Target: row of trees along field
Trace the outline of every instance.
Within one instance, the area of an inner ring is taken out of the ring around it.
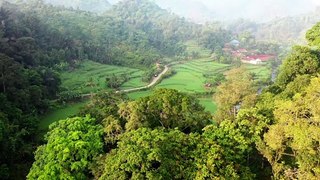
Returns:
[[[233,69],[227,74],[226,81],[219,86],[218,92],[214,97],[218,104],[218,112],[213,118],[199,105],[198,101],[186,94],[173,90],[160,89],[155,91],[153,95],[133,101],[128,101],[120,94],[115,95],[103,93],[94,98],[77,117],[57,122],[50,126],[50,130],[46,136],[46,144],[39,147],[35,154],[35,161],[27,177],[29,179],[68,178],[85,179],[214,179],[320,179],[320,152],[319,148],[320,134],[320,100],[319,96],[320,82],[320,53],[319,24],[307,32],[308,46],[296,46],[284,61],[275,83],[265,88],[261,95],[257,95],[252,83],[252,76],[242,69]]]
[[[15,0],[8,2],[4,0],[0,0],[0,103],[0,174],[1,178],[23,179],[27,173],[33,160],[33,152],[39,143],[38,116],[44,114],[51,105],[52,100],[56,99],[60,89],[61,81],[59,75],[59,71],[74,70],[81,61],[88,59],[103,63],[143,68],[147,68],[163,57],[171,57],[178,58],[185,55],[185,48],[183,42],[200,36],[205,33],[219,32],[206,26],[191,23],[162,9],[150,2],[145,0],[134,1],[130,0],[125,1],[113,7],[107,12],[100,15],[84,11],[76,10],[71,8],[57,7],[45,4],[42,0],[35,0],[25,1]],[[230,40],[226,38],[221,40],[220,38],[215,42],[222,44]]]

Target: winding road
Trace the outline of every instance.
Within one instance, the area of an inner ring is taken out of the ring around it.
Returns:
[[[161,78],[169,69],[168,65],[165,65],[164,68],[164,70],[156,77],[147,85],[145,86],[134,88],[123,90],[116,91],[116,93],[126,93],[130,92],[137,91],[145,89],[147,89],[153,86],[161,80]]]
[[[169,70],[169,65],[165,65],[164,68],[164,70],[148,84],[148,85],[140,87],[128,89],[123,90],[119,90],[114,93],[127,93],[131,92],[136,91],[147,89],[153,86],[160,81],[162,76]],[[97,93],[90,93],[88,94],[82,94],[81,96],[82,98],[86,98],[96,94]]]

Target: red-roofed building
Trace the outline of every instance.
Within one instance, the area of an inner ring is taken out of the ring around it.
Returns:
[[[241,60],[243,63],[256,64],[262,64],[260,63],[268,61],[275,57],[274,55],[253,55],[251,56],[247,56]]]
[[[269,55],[263,54],[265,55],[257,55],[247,56],[248,58],[253,59],[260,59],[262,61],[268,61],[275,57],[274,55]]]

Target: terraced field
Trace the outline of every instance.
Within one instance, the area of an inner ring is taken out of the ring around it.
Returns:
[[[126,75],[129,79],[121,88],[125,89],[133,87],[137,87],[147,85],[143,81],[142,83],[141,78],[144,72],[141,70],[132,68],[116,66],[101,64],[96,62],[90,61],[86,61],[81,64],[81,67],[73,71],[69,72],[65,72],[61,74],[62,83],[62,87],[69,90],[73,91],[77,91],[82,94],[101,91],[107,89],[105,78],[113,75],[117,76]]]
[[[120,88],[121,89],[127,89],[139,87],[146,85],[148,84],[146,83],[141,81],[142,77],[144,72],[139,70],[131,74],[130,75],[130,80],[124,83]]]
[[[84,62],[83,66],[77,70],[72,72],[63,73],[62,76],[63,87],[74,90],[78,90],[84,93],[95,92],[107,88],[105,84],[105,77],[113,74],[118,75],[125,73],[129,74],[131,79],[122,85],[121,89],[128,89],[143,86],[147,83],[140,82],[143,71],[136,69],[108,65],[104,65],[90,61]],[[178,64],[172,67],[177,73],[173,76],[167,79],[165,79],[158,85],[154,88],[170,88],[193,94],[194,93],[205,92],[204,82],[207,80],[202,74],[206,74],[213,78],[218,72],[222,73],[227,70],[229,66],[213,62],[210,58],[204,58],[203,59],[193,60],[183,64]],[[42,118],[40,125],[40,129],[46,129],[51,123],[60,119],[64,119],[72,115],[74,115],[78,112],[80,107],[85,105],[86,101],[81,103],[70,104],[62,108],[57,109],[51,112]],[[251,72],[255,73],[258,80],[266,79],[270,77],[270,69],[266,66],[247,65],[246,63],[245,67]],[[214,113],[217,107],[211,96],[199,98],[199,102],[205,107],[207,111]],[[129,93],[128,95],[130,99],[136,99],[147,96],[152,94],[152,88],[151,90],[141,91]],[[93,87],[84,86],[91,80],[97,85]]]
[[[144,86],[148,83],[141,82],[141,78],[143,74],[142,70],[124,67],[105,65],[91,61],[85,61],[81,67],[74,71],[70,72],[62,73],[62,86],[67,89],[72,90],[77,90],[82,93],[97,92],[101,90],[108,89],[105,82],[105,78],[113,74],[117,76],[125,74],[129,77],[129,81],[126,82],[119,88],[124,89],[129,89]],[[208,91],[204,85],[208,78],[214,78],[218,73],[222,73],[229,69],[230,65],[221,64],[214,62],[209,58],[200,58],[202,59],[191,60],[188,62],[181,64],[177,64],[171,67],[172,69],[176,71],[176,74],[169,78],[164,80],[154,88],[169,88],[192,94],[195,93],[202,93]],[[244,66],[251,72],[255,73],[258,80],[264,80],[270,78],[270,74],[271,72],[267,65],[251,65],[245,64]],[[213,101],[212,96],[199,98],[200,103],[210,112],[214,113],[216,109],[216,105]],[[151,88],[150,90],[128,93],[129,99],[136,99],[150,95],[153,91]],[[46,128],[48,124],[54,121],[49,115],[41,126]],[[60,114],[64,114],[64,110],[62,109],[57,111],[59,118]],[[202,50],[198,50],[203,52],[203,55],[207,53]],[[95,86],[90,86],[91,82]],[[52,114],[52,116],[57,116],[56,114]],[[64,119],[64,116],[60,117]],[[67,109],[71,107],[66,107]]]
[[[204,59],[193,60],[189,62],[182,64],[178,64],[173,66],[172,69],[174,69],[177,73],[173,76],[167,79],[165,79],[156,87],[161,88],[167,88],[176,89],[181,91],[190,93],[205,92],[206,90],[205,86],[204,85],[208,77],[205,77],[204,74],[208,74],[209,78],[214,78],[218,73],[222,73],[227,70],[229,66],[224,64],[221,64],[214,62],[209,58],[202,58]]]
[[[208,90],[203,86],[207,78],[202,75],[207,74],[211,79],[218,73],[222,73],[226,71],[230,66],[222,64],[217,63],[208,58],[201,58],[203,59],[193,60],[189,62],[175,65],[171,68],[177,72],[175,75],[167,79],[165,79],[158,85],[154,88],[168,88],[180,90],[180,91],[190,93],[198,93],[205,92]],[[244,64],[243,66],[251,72],[255,73],[257,81],[268,79],[270,78],[271,71],[267,65],[254,65]],[[199,98],[200,103],[205,107],[207,111],[213,113],[216,111],[217,107],[211,96]],[[147,96],[151,94],[153,90],[148,90],[146,91],[142,91],[129,93],[128,95],[130,99],[135,99]]]
[[[171,68],[176,71],[175,75],[167,79],[165,79],[159,84],[154,88],[167,88],[176,89],[180,91],[190,93],[190,94],[197,93],[205,92],[208,90],[204,86],[204,84],[207,79],[204,75],[205,74],[209,75],[210,78],[212,78],[218,73],[222,73],[226,71],[229,67],[228,65],[221,64],[213,62],[210,58],[201,58],[203,59],[193,60],[189,62],[175,65]],[[211,96],[199,98],[200,103],[205,107],[208,112],[214,113],[217,107],[213,100]],[[129,93],[128,95],[130,99],[136,99],[150,95],[152,92],[152,90],[148,90],[146,91],[142,91]]]

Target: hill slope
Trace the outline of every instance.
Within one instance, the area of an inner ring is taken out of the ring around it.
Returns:
[[[272,40],[283,41],[291,43],[300,42],[305,42],[305,35],[306,31],[316,24],[320,19],[320,8],[319,8],[315,11],[310,13],[297,16],[281,18],[272,21],[264,24],[261,24],[257,30],[256,35],[258,39],[263,40]]]
[[[230,24],[227,28],[235,33],[239,34],[246,31],[250,32],[256,36],[257,40],[264,41],[276,41],[282,43],[289,44],[300,43],[305,42],[305,35],[306,31],[316,24],[320,19],[320,8],[312,12],[305,14],[295,16],[279,18],[273,20],[265,23],[258,23],[242,19],[236,21]]]

